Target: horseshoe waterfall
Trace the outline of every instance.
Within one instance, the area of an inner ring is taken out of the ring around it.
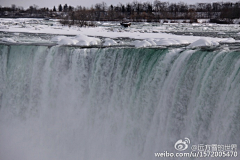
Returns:
[[[177,159],[176,157],[156,157],[155,153],[180,152],[174,146],[177,141],[185,138],[189,139],[187,152],[191,153],[193,145],[228,145],[235,146],[240,144],[240,51],[225,49],[211,49],[161,48],[133,48],[129,47],[85,48],[66,46],[20,45],[10,45],[0,44],[0,160],[130,160]],[[206,158],[197,157],[179,159],[222,159],[220,158]],[[234,157],[225,157],[224,159],[234,159]],[[238,152],[238,148],[232,148]]]

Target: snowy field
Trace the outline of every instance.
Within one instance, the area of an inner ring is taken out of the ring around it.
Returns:
[[[195,23],[191,24],[187,23],[134,23],[128,28],[124,28],[120,26],[119,22],[96,22],[97,27],[92,27],[80,28],[76,26],[64,26],[59,23],[58,20],[50,20],[21,18],[19,19],[0,19],[0,41],[3,43],[41,43],[54,45],[58,44],[63,45],[92,46],[94,45],[105,46],[121,46],[150,47],[173,46],[183,45],[191,48],[205,46],[217,46],[221,44],[238,44],[240,41],[240,29],[239,24],[224,25],[205,23]]]

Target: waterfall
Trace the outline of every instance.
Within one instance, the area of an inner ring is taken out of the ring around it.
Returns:
[[[0,45],[0,158],[5,160],[113,160],[156,159],[154,152],[175,152],[174,144],[178,140],[187,137],[191,140],[191,144],[240,144],[240,52],[228,50],[210,50],[175,48],[154,49],[148,48],[91,48],[85,49],[76,47],[58,46],[17,45]]]

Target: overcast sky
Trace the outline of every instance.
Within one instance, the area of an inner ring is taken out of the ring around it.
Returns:
[[[0,5],[3,6],[9,7],[13,4],[16,4],[16,6],[20,6],[26,8],[34,4],[42,8],[43,7],[53,8],[53,6],[57,6],[56,7],[60,4],[64,5],[65,3],[74,7],[78,5],[89,7],[97,3],[106,2],[108,6],[112,4],[115,5],[120,3],[125,4],[129,2],[133,2],[135,0],[0,0]],[[180,1],[193,4],[197,3],[208,2],[225,2],[229,1],[236,2],[240,0],[170,0],[167,2],[180,2]],[[152,2],[155,0],[137,0],[140,2]],[[160,0],[163,1],[168,1],[166,0]]]

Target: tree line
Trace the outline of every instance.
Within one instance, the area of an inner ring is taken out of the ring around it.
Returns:
[[[202,3],[198,3],[194,5],[182,2],[176,3],[163,2],[159,0],[155,0],[154,2],[142,2],[134,1],[130,3],[124,4],[120,3],[116,5],[112,5],[108,6],[105,2],[95,4],[90,7],[79,6],[75,7],[67,5],[68,4],[55,6],[54,5],[53,9],[45,8],[40,8],[35,5],[31,6],[25,10],[14,5],[10,7],[0,7],[0,17],[10,17],[8,16],[16,17],[41,17],[58,18],[63,19],[62,22],[64,24],[76,24],[81,26],[90,21],[122,21],[124,20],[140,22],[142,21],[153,22],[159,22],[160,19],[190,19],[193,23],[197,19],[210,19],[216,22],[221,22],[231,23],[232,19],[240,18],[240,1],[235,3],[231,2]]]

